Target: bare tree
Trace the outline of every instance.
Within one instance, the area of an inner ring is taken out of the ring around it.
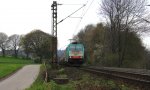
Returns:
[[[8,38],[8,36],[4,33],[0,32],[0,47],[2,51],[3,56],[5,56],[6,43],[6,42]]]
[[[10,47],[10,48],[14,50],[14,56],[17,57],[18,55],[19,46],[20,42],[20,36],[16,34],[12,35],[11,35],[8,40]]]
[[[142,17],[144,17],[145,13],[145,10],[146,0],[103,0],[101,8],[102,8],[102,12],[108,22],[108,31],[109,35],[108,35],[112,53],[117,53],[118,55],[118,65],[119,67],[122,66],[124,59],[126,49],[126,45],[128,32],[137,32],[139,33],[145,31],[143,26],[142,29],[140,29],[143,22],[143,21],[145,22]],[[139,18],[140,17],[142,18]],[[123,33],[125,34],[122,34]]]

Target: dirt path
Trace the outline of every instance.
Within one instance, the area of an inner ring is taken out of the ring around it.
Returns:
[[[40,69],[40,65],[27,65],[25,66],[20,70],[8,78],[4,80],[3,79],[0,83],[0,90],[24,90],[26,88],[30,87],[30,85],[34,82],[38,75]]]

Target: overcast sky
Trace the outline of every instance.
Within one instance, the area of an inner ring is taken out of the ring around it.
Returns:
[[[51,0],[0,0],[0,32],[4,32],[5,33],[9,36],[13,34],[26,34],[35,29],[39,29],[50,34],[51,34],[51,5],[53,1]],[[58,25],[58,40],[59,40],[58,44],[59,49],[64,49],[67,44],[69,43],[69,38],[70,40],[73,36],[74,35],[87,25],[90,24],[96,24],[99,22],[104,22],[104,20],[103,18],[99,16],[100,4],[101,0],[55,0],[59,3],[64,5],[62,5],[58,6],[58,20],[59,22],[62,18],[63,19],[76,10],[80,8],[83,4],[87,4],[87,5],[71,17],[81,17],[85,12],[85,14],[82,20],[80,18],[68,18]],[[144,37],[144,41],[143,39],[144,44],[148,47],[150,47],[150,37],[146,36],[148,37]]]

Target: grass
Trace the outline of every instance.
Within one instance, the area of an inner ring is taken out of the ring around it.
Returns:
[[[35,82],[30,86],[32,87],[25,89],[28,90],[76,90],[74,89],[72,84],[67,84],[63,85],[57,84],[52,80],[51,81],[46,83],[45,81],[44,83],[44,76],[43,78],[45,71],[44,65],[41,65],[40,72],[38,77]],[[61,69],[60,69],[59,73],[60,71],[61,73],[65,70]]]
[[[49,83],[45,83],[44,80],[43,73],[44,75],[45,69],[44,65],[41,65],[40,70],[40,72],[37,78],[33,84],[32,83],[31,87],[26,89],[27,90],[51,90],[49,86],[50,86]]]
[[[97,76],[96,77],[88,73],[80,71],[83,73],[80,75],[81,79],[77,80],[72,79],[66,84],[57,84],[55,81],[51,80],[49,81],[51,82],[44,82],[44,73],[45,69],[43,65],[42,64],[40,71],[40,73],[38,77],[34,83],[30,88],[26,89],[27,90],[135,90],[137,89],[130,88],[123,84],[118,84],[115,82],[111,80],[107,79],[101,78]],[[56,75],[62,75],[66,74],[63,68],[59,69]],[[53,74],[53,69],[51,69],[51,74]],[[76,73],[70,73],[71,75]]]
[[[135,89],[131,89],[126,86],[123,84],[118,84],[115,82],[111,80],[102,78],[94,77],[87,73],[86,72],[83,76],[82,74],[82,79],[78,81],[73,81],[74,85],[76,85],[76,89],[79,90],[133,90]]]
[[[43,81],[39,78],[38,78],[30,88],[26,89],[27,90],[75,90],[75,89],[72,84],[67,84],[63,85],[57,84],[53,81],[51,81],[47,83]]]
[[[26,60],[12,57],[1,57],[0,55],[0,79],[5,77],[9,75],[19,69],[25,65],[30,64],[33,62],[30,60]]]
[[[61,84],[54,83],[56,82],[52,80],[50,83],[51,90],[76,90],[74,86],[76,86],[72,83],[64,84],[61,85]]]
[[[28,90],[52,90],[50,88],[50,84],[49,83],[45,83],[40,77],[39,75],[35,82],[30,86],[32,87],[25,89]]]
[[[2,78],[14,72],[23,66],[25,65],[23,64],[0,64],[0,78]]]
[[[0,63],[3,64],[30,64],[34,62],[30,60],[23,59],[12,57],[1,57],[0,55]]]

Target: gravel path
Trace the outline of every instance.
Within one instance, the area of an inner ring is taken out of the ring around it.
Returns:
[[[40,67],[40,65],[27,65],[25,66],[20,70],[8,78],[4,80],[3,79],[0,83],[0,90],[24,90],[26,88],[30,87],[30,85],[34,82],[37,77],[39,73]]]

